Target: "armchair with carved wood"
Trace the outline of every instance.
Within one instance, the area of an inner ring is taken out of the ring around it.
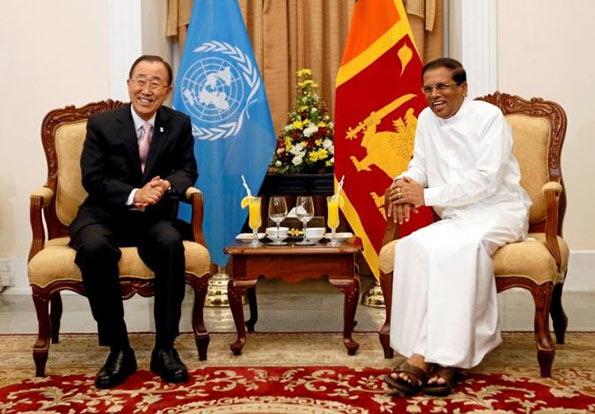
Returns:
[[[44,376],[51,338],[52,343],[58,343],[62,305],[60,291],[69,290],[85,295],[80,271],[74,260],[76,251],[69,246],[68,227],[75,217],[79,206],[87,196],[81,181],[80,159],[86,134],[86,122],[91,113],[117,108],[124,103],[107,100],[77,108],[71,106],[49,112],[43,120],[41,134],[42,142],[48,165],[48,175],[46,184],[32,193],[30,197],[30,218],[33,236],[28,263],[28,275],[38,320],[38,336],[33,348],[37,376]],[[186,200],[192,207],[191,223],[194,241],[184,241],[185,255],[185,280],[194,290],[194,302],[192,318],[192,327],[200,361],[206,360],[209,336],[204,323],[203,310],[208,283],[210,259],[202,231],[203,209],[202,193],[198,189],[190,187],[186,194]],[[119,265],[123,299],[127,299],[136,294],[146,297],[153,295],[153,273],[139,257],[136,247],[124,247]]]
[[[560,166],[560,159],[567,121],[565,111],[556,103],[535,98],[528,101],[516,96],[497,92],[492,95],[476,98],[496,105],[501,109],[512,129],[514,142],[514,154],[520,164],[522,185],[532,199],[529,221],[529,235],[527,240],[502,246],[492,257],[498,292],[517,287],[527,289],[532,295],[535,304],[534,329],[538,360],[542,377],[550,377],[555,353],[555,347],[549,331],[549,315],[551,315],[557,343],[563,345],[567,324],[567,318],[562,307],[561,294],[568,266],[569,248],[562,236],[563,219],[566,207],[566,196]],[[390,347],[389,338],[395,246],[398,241],[398,225],[389,220],[379,257],[380,279],[386,306],[386,319],[378,334],[386,358],[392,358],[394,352]]]

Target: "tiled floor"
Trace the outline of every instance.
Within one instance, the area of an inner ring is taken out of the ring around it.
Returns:
[[[257,287],[259,310],[259,319],[256,327],[256,331],[335,332],[342,331],[343,299],[342,293],[328,284],[327,280],[310,280],[295,284],[290,284],[280,281],[263,279],[258,282]],[[31,297],[27,295],[12,295],[0,294],[0,333],[37,333],[37,325],[34,308]],[[501,313],[500,318],[503,330],[520,331],[529,331],[533,329],[533,303],[528,291],[513,290],[499,295]],[[564,294],[563,299],[566,312],[569,318],[569,331],[595,331],[595,292],[570,292]],[[61,332],[95,332],[96,326],[91,315],[86,298],[75,294],[63,293],[64,309]],[[154,327],[152,317],[152,299],[137,296],[125,302],[126,320],[130,332],[152,331]],[[235,328],[229,308],[214,308],[210,307],[205,309],[205,321],[210,332],[234,332]],[[384,319],[384,309],[359,305],[356,316],[358,331],[377,331]],[[183,307],[183,317],[180,327],[182,331],[190,331],[190,318],[193,294],[188,290]],[[362,293],[371,285],[371,278],[362,278]],[[247,304],[244,309],[247,320],[249,313]]]

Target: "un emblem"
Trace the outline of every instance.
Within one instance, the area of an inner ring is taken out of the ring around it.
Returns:
[[[182,103],[193,118],[192,127],[194,138],[202,140],[213,140],[232,137],[240,131],[249,106],[258,100],[254,97],[260,86],[261,81],[256,68],[248,56],[239,49],[225,42],[211,41],[202,44],[193,51],[197,53],[209,53],[205,57],[197,59],[182,75],[181,86]]]

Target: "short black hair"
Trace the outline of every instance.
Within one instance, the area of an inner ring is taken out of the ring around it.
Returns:
[[[160,56],[152,55],[142,55],[134,61],[130,69],[129,73],[129,77],[131,80],[135,68],[139,63],[144,61],[151,62],[160,62],[165,66],[168,76],[167,86],[171,86],[173,78],[173,73],[170,64],[163,60]]]
[[[454,59],[450,58],[443,57],[434,60],[424,65],[422,69],[422,80],[423,82],[423,77],[426,71],[442,67],[449,69],[451,72],[452,78],[457,85],[464,83],[467,79],[465,70],[460,62]]]

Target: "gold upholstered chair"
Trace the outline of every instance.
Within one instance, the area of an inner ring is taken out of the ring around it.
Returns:
[[[92,113],[123,106],[122,102],[109,101],[94,103],[78,108],[71,106],[49,112],[42,123],[41,137],[48,165],[48,175],[46,184],[32,193],[30,199],[30,215],[33,237],[28,264],[28,275],[38,320],[38,336],[33,348],[37,376],[44,376],[51,338],[54,343],[58,342],[62,307],[60,291],[69,290],[85,295],[80,271],[74,260],[76,251],[69,247],[68,227],[75,217],[79,206],[87,196],[81,182],[80,158],[86,133],[87,117]],[[203,311],[209,276],[210,257],[206,248],[202,231],[203,209],[202,193],[197,188],[190,188],[185,195],[192,208],[192,226],[194,241],[184,241],[186,268],[185,282],[193,288],[195,294],[192,318],[192,327],[200,360],[206,360],[209,336],[204,323]],[[153,295],[153,273],[139,257],[136,247],[124,247],[119,265],[122,294],[126,300],[137,293],[145,297]]]
[[[496,92],[495,94],[477,98],[498,106],[504,114],[513,131],[514,153],[520,165],[521,173],[521,184],[532,199],[529,221],[529,236],[526,241],[508,244],[497,250],[493,257],[493,262],[498,292],[517,287],[531,291],[535,306],[534,327],[538,361],[542,377],[550,377],[555,351],[549,328],[549,313],[552,317],[557,343],[563,344],[567,325],[567,318],[562,308],[561,297],[568,264],[569,248],[562,236],[563,219],[566,207],[566,198],[560,167],[561,150],[566,130],[566,116],[564,110],[556,103],[536,98],[528,101],[516,96]],[[398,225],[389,220],[379,258],[380,280],[386,305],[386,321],[379,331],[380,341],[386,358],[392,358],[393,352],[389,343],[389,334],[395,245],[398,241]]]

